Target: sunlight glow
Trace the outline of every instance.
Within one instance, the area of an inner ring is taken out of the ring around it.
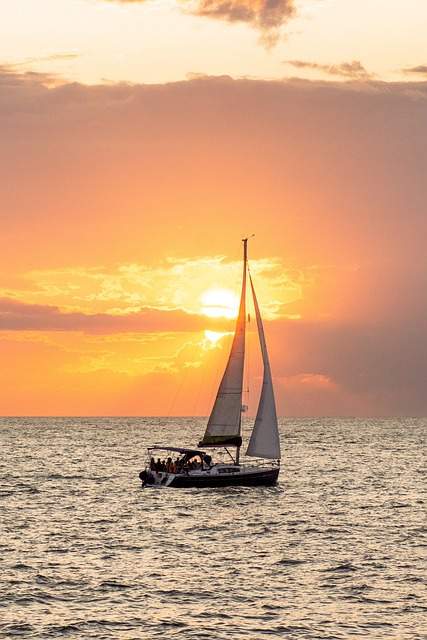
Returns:
[[[226,333],[228,332],[220,332],[208,330],[205,330],[204,333],[205,338],[208,342],[210,346],[215,346],[221,338],[228,334]]]
[[[216,289],[210,289],[204,292],[201,297],[201,313],[209,317],[216,318],[218,317],[233,318],[237,317],[238,311],[239,301],[236,295],[232,291],[227,289],[218,288]]]

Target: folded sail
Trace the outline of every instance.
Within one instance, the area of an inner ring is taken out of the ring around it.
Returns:
[[[259,404],[253,430],[247,450],[246,455],[256,457],[275,459],[280,459],[280,445],[277,418],[272,378],[265,337],[261,316],[251,276],[250,281],[256,317],[258,332],[260,343],[264,368],[263,381]]]
[[[244,241],[244,261],[242,290],[238,315],[234,337],[228,361],[207,426],[204,436],[198,446],[215,445],[220,445],[240,446],[242,441],[241,436],[241,416],[245,347],[246,296],[246,241]]]

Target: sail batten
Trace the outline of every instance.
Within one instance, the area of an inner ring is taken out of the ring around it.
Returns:
[[[199,446],[219,445],[241,446],[241,414],[245,349],[246,307],[247,240],[244,240],[243,281],[238,315],[235,332],[227,365],[220,384],[212,411],[210,415],[205,433]]]
[[[249,275],[250,282],[254,305],[259,338],[264,368],[263,381],[258,408],[254,425],[246,455],[256,457],[271,459],[280,459],[280,446],[277,417],[271,370],[262,320],[251,276]]]

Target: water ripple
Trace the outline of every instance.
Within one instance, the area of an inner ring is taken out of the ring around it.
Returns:
[[[378,640],[424,640],[422,623],[427,614],[423,595],[427,582],[423,568],[426,544],[425,507],[427,498],[422,471],[426,420],[286,420],[281,426],[285,457],[278,487],[171,490],[141,490],[137,476],[153,432],[158,440],[177,445],[194,443],[203,430],[204,421],[153,419],[15,419],[0,419],[1,456],[0,463],[0,559],[0,638],[128,640],[265,640],[269,638],[349,640],[362,636]]]

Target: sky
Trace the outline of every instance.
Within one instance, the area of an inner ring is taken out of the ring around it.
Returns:
[[[1,8],[0,37],[0,415],[208,415],[228,355],[241,280],[241,237],[255,233],[249,247],[251,269],[265,323],[280,416],[425,416],[427,412],[427,301],[426,205],[427,125],[427,4],[419,1],[292,0],[21,0]],[[255,326],[249,324],[246,402],[254,414],[262,373]]]

